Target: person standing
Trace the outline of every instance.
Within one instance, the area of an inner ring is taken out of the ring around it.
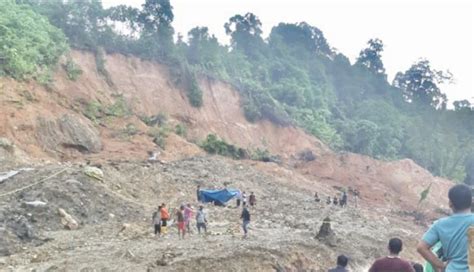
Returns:
[[[238,190],[236,197],[236,208],[239,208],[240,207],[242,195],[240,190]]]
[[[201,189],[199,184],[197,187],[196,193],[197,199],[198,204],[200,201],[201,203],[201,191],[200,193]]]
[[[348,259],[347,257],[343,255],[339,255],[337,258],[337,265],[335,268],[327,270],[329,271],[327,272],[348,272],[348,270],[346,268],[346,267],[348,263]]]
[[[415,272],[413,266],[407,261],[400,258],[399,254],[402,250],[403,246],[402,241],[398,238],[393,238],[389,240],[388,249],[390,254],[385,257],[379,259],[375,261],[369,270],[369,272]]]
[[[203,206],[201,205],[200,204],[199,209],[196,215],[196,221],[198,232],[200,235],[201,233],[201,228],[203,229],[206,234],[207,232],[207,220],[205,211],[203,210]]]
[[[252,191],[249,197],[249,203],[251,207],[252,205],[252,207],[256,205],[256,197]]]
[[[160,236],[161,234],[161,217],[160,215],[161,205],[159,205],[157,211],[154,212],[152,216],[152,220],[154,227],[154,232],[155,236]]]
[[[340,201],[340,205],[341,207],[345,207],[347,204],[347,195],[345,191],[344,191],[341,197]]]
[[[450,272],[465,272],[469,271],[468,258],[468,229],[474,225],[474,215],[471,211],[472,197],[472,193],[471,188],[463,184],[457,184],[450,188],[448,193],[449,205],[453,212],[450,216],[437,220],[423,236],[417,247],[418,253],[427,261],[432,264],[435,270]],[[438,242],[442,242],[443,256],[448,262],[446,263],[439,259],[431,250]]]
[[[248,226],[250,222],[250,214],[245,204],[243,207],[243,209],[241,214],[241,218],[243,222],[242,225],[242,226],[244,233],[244,237],[242,238],[247,238],[248,232]]]
[[[318,193],[316,191],[314,196],[315,202],[319,203],[321,200],[319,197]]]
[[[191,232],[190,222],[193,215],[194,211],[192,208],[191,204],[187,204],[184,209],[184,218],[186,230],[188,233],[192,233]]]
[[[184,205],[181,205],[177,212],[176,212],[178,231],[178,236],[181,240],[182,237],[184,240],[185,232],[185,228],[184,209]]]
[[[166,234],[167,232],[167,223],[170,217],[170,216],[166,207],[166,204],[164,203],[162,203],[160,211],[161,225],[161,233]]]
[[[247,197],[245,191],[242,193],[242,202],[244,208],[247,204]]]

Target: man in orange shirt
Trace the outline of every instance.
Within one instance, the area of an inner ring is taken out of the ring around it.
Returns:
[[[167,231],[167,221],[169,220],[170,216],[166,207],[166,206],[164,202],[161,206],[160,213],[161,220],[162,222],[162,226],[161,230],[164,235]]]

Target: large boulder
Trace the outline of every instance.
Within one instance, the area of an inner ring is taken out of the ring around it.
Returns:
[[[39,141],[43,146],[51,151],[58,151],[61,149],[71,148],[77,150],[82,153],[96,153],[101,151],[102,145],[97,129],[90,123],[82,119],[70,114],[66,114],[55,120],[48,120],[42,117],[38,118],[38,122],[37,137]]]

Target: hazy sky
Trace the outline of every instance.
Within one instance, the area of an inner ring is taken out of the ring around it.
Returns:
[[[176,32],[185,35],[194,26],[207,26],[212,34],[215,34],[221,43],[228,43],[228,38],[225,34],[223,25],[232,15],[251,12],[257,15],[263,24],[264,38],[268,35],[272,27],[281,22],[294,23],[304,21],[322,30],[330,45],[347,56],[353,61],[370,38],[379,37],[384,43],[383,61],[391,82],[396,72],[407,70],[418,58],[427,58],[432,63],[432,67],[439,70],[450,70],[455,76],[455,84],[442,86],[442,90],[446,93],[451,103],[455,100],[468,99],[474,102],[473,78],[474,74],[473,65],[474,58],[473,39],[474,28],[473,23],[473,5],[470,0],[270,0],[171,0],[175,17],[173,24]],[[103,0],[104,6],[126,4],[139,7],[145,0]]]

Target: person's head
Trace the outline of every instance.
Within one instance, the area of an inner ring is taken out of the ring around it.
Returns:
[[[197,185],[198,190],[200,187],[200,185]]]
[[[455,212],[457,212],[467,210],[471,208],[472,200],[472,194],[471,190],[467,185],[461,184],[457,184],[450,188],[449,192],[448,193],[449,202],[451,209]]]
[[[339,266],[346,267],[348,263],[348,258],[344,255],[339,255],[337,258],[337,265]]]
[[[397,238],[393,238],[389,240],[388,249],[391,254],[393,254],[398,255],[402,250],[403,245],[401,239]]]
[[[162,208],[166,207],[166,205],[167,204],[163,203],[161,205]]]
[[[181,205],[180,208],[180,210],[184,210],[185,206],[183,205]]]
[[[423,272],[424,269],[422,265],[418,263],[414,263],[413,266],[413,267],[415,271],[416,272]]]
[[[201,204],[199,207],[199,210],[203,210],[203,206]]]
[[[160,206],[162,205],[158,206],[158,210],[161,210],[162,206]]]
[[[191,208],[191,203],[190,205],[188,202],[187,207]]]

